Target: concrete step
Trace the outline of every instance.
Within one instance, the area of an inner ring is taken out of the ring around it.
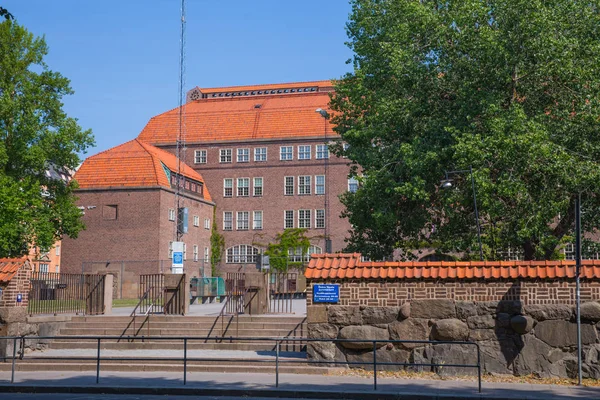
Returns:
[[[100,329],[102,328],[77,329],[63,328],[60,332],[60,336],[131,336],[139,335],[150,336],[176,336],[189,337],[193,336],[200,337],[218,337],[222,336],[245,337],[303,337],[302,332],[298,331],[282,330],[248,329],[229,329],[224,332],[219,330],[197,329],[171,329],[167,328],[161,329],[156,329],[152,327],[149,328],[135,329],[131,328],[126,330],[110,328]]]
[[[106,340],[101,342],[101,349],[112,350],[131,350],[135,349],[170,350],[183,350],[183,345],[182,341],[141,341],[141,339],[137,339],[133,342],[128,342],[125,337],[121,342],[111,341]],[[188,349],[192,350],[196,349],[213,350],[237,350],[260,351],[273,351],[275,348],[275,343],[271,342],[229,342],[225,341],[218,343],[211,341],[206,343],[198,341],[188,341]],[[47,345],[49,349],[61,349],[65,350],[74,349],[97,349],[97,340],[92,340],[86,341],[82,340],[72,341],[57,340],[51,342]],[[280,346],[281,351],[303,351],[306,344],[294,343],[282,343]]]
[[[274,323],[293,323],[298,324],[304,322],[307,318],[296,316],[284,316],[280,315],[274,316],[257,316],[241,315],[237,317],[233,316],[228,316],[222,317],[226,322],[230,320],[234,321],[245,322]],[[179,316],[151,315],[150,319],[154,321],[165,322],[205,323],[213,323],[217,320],[220,324],[221,317],[215,316]],[[71,322],[75,323],[84,322],[98,322],[103,324],[124,322],[127,323],[132,320],[132,317],[126,316],[73,316]],[[146,319],[146,316],[136,316],[136,321],[142,321]]]
[[[234,322],[221,324],[220,322],[215,324],[201,323],[175,322],[162,322],[151,320],[149,323],[152,328],[161,329],[170,328],[177,329],[181,328],[188,329],[211,329],[232,328],[239,327],[239,329],[270,329],[285,330],[302,329],[306,327],[306,324],[284,323],[241,322],[238,324]],[[72,322],[66,324],[66,328],[73,329],[109,328],[120,329],[124,329],[128,327],[133,328],[133,323],[108,323],[91,322],[87,323],[83,322]],[[142,326],[142,321],[136,321],[136,328]],[[148,322],[144,322],[143,326],[147,326]]]

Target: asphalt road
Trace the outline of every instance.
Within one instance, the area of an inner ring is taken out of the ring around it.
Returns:
[[[255,397],[233,397],[199,396],[181,396],[159,395],[112,395],[90,394],[46,394],[4,393],[1,396],[2,400],[61,400],[167,400],[241,400],[273,400],[273,398]],[[276,400],[293,400],[291,399],[279,398]]]

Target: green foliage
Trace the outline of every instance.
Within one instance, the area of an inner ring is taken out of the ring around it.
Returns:
[[[296,268],[302,266],[303,262],[293,262],[289,261],[289,251],[295,252],[297,248],[302,248],[302,259],[308,251],[310,244],[310,240],[306,235],[307,230],[302,228],[293,228],[291,229],[285,229],[282,233],[278,233],[275,238],[276,242],[268,244],[265,254],[269,256],[271,268],[280,271],[285,271],[291,267]]]
[[[222,259],[223,252],[225,247],[225,241],[224,236],[218,233],[218,229],[216,219],[216,206],[213,210],[213,223],[212,223],[210,240],[211,246],[211,270],[212,274],[211,276],[215,277],[219,275],[218,266]]]
[[[74,238],[82,228],[81,213],[76,207],[73,191],[77,186],[74,181],[70,186],[62,180],[49,178],[45,173],[51,165],[58,170],[73,170],[80,162],[78,153],[83,152],[94,143],[91,131],[83,131],[75,119],[68,117],[62,109],[62,97],[73,93],[69,85],[69,81],[58,73],[49,70],[43,60],[48,50],[43,38],[36,38],[24,28],[8,18],[0,24],[0,257],[25,255],[33,242],[43,250],[50,248],[63,234]]]
[[[556,258],[566,235],[572,234],[575,193],[583,192],[583,229],[592,233],[600,221],[600,135],[600,77],[597,66],[600,58],[599,1],[577,2],[566,0],[415,1],[411,0],[355,0],[347,28],[354,70],[338,82],[331,102],[337,131],[350,146],[346,151],[339,146],[333,152],[347,156],[353,164],[353,174],[363,174],[359,191],[341,196],[353,229],[347,250],[356,250],[377,259],[390,255],[398,247],[408,257],[415,243],[441,242],[440,251],[464,252],[467,258],[478,256],[473,197],[469,174],[454,175],[453,190],[441,191],[439,186],[445,170],[464,170],[473,167],[486,259],[496,259],[501,250],[520,249],[526,259]]]

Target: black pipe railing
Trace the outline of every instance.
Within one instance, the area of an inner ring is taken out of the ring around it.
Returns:
[[[377,391],[377,367],[382,366],[465,368],[477,369],[478,390],[481,394],[482,388],[481,352],[479,344],[474,342],[460,341],[393,340],[327,339],[320,338],[316,339],[277,337],[186,337],[177,336],[169,337],[165,336],[155,337],[136,336],[138,337],[128,337],[128,340],[153,341],[181,341],[183,345],[183,356],[179,357],[110,357],[103,360],[118,361],[173,361],[182,362],[184,371],[183,384],[187,384],[187,370],[188,362],[216,362],[233,361],[241,363],[272,363],[273,359],[257,358],[250,358],[238,359],[211,357],[188,357],[188,342],[214,341],[217,343],[226,340],[230,342],[236,341],[257,342],[275,342],[275,386],[279,387],[279,370],[280,364],[299,364],[356,365],[373,366],[373,389]],[[383,362],[377,361],[377,354],[378,344],[390,344],[408,343],[412,344],[435,345],[445,344],[475,346],[477,359],[477,364],[435,363]],[[373,360],[369,362],[325,360],[321,361],[309,360],[297,360],[282,358],[280,353],[281,343],[312,343],[319,342],[342,343],[373,343]],[[67,355],[63,357],[38,357],[32,356],[35,352],[26,354],[28,360],[51,360],[96,361],[96,383],[99,383],[101,362],[103,359],[101,353],[101,341],[117,341],[124,338],[120,336],[11,336],[9,337],[0,337],[0,340],[13,340],[13,346],[11,377],[11,383],[14,383],[17,359],[23,360],[25,356],[26,340],[92,340],[97,341],[97,350],[96,357],[80,357]],[[20,351],[17,355],[17,342],[20,342]]]

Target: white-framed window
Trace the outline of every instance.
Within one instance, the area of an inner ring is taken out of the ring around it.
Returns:
[[[292,176],[286,176],[284,179],[284,195],[288,196],[293,195],[294,195],[294,177]]]
[[[266,162],[267,160],[267,147],[260,147],[258,148],[254,148],[254,161],[257,162]]]
[[[238,163],[242,163],[249,162],[250,150],[249,148],[238,148],[237,151],[237,161]]]
[[[348,143],[343,143],[343,149],[344,153],[345,153],[349,150],[350,146]],[[349,158],[345,155],[344,155],[343,158]]]
[[[231,163],[232,161],[232,149],[220,149],[220,163]]]
[[[230,231],[232,230],[233,222],[233,212],[231,211],[224,211],[223,214],[223,230],[226,231]]]
[[[315,178],[315,194],[317,195],[321,195],[325,194],[325,175],[316,175]]]
[[[245,197],[249,196],[249,191],[250,179],[248,178],[237,178],[237,196],[240,197]]]
[[[199,225],[199,216],[195,215],[193,217],[193,225],[196,227],[200,226]]]
[[[359,186],[358,181],[356,178],[353,177],[348,179],[348,191],[352,193],[356,193],[358,189]]]
[[[224,187],[223,196],[226,197],[232,197],[233,193],[233,178],[225,178],[223,181],[223,189]]]
[[[306,262],[310,261],[311,254],[322,254],[322,248],[318,246],[311,245],[304,253],[302,247],[292,248],[288,248],[288,260],[292,262]]]
[[[298,210],[298,227],[301,228],[310,228],[311,226],[311,210],[303,209],[305,210],[300,209],[302,210]]]
[[[197,164],[203,164],[207,163],[207,151],[205,150],[195,150],[194,155],[194,163]]]
[[[328,159],[329,157],[329,148],[327,144],[319,144],[321,145],[316,145],[316,159]]]
[[[292,210],[285,210],[284,213],[284,229],[287,229],[294,228],[294,211]]]
[[[259,249],[250,245],[239,245],[228,248],[226,251],[226,263],[256,263],[257,259],[259,255]]]
[[[168,217],[169,221],[175,221],[176,216],[174,208],[169,208],[168,213]]]
[[[311,158],[311,146],[309,145],[299,145],[298,148],[298,160],[310,160]]]
[[[508,247],[508,248],[504,250],[498,251],[499,256],[500,255],[501,259],[506,260],[515,261],[522,260],[524,259],[523,255],[523,251],[520,249],[514,249],[510,247]],[[573,253],[573,258],[571,258],[571,260],[575,258]]]
[[[211,228],[211,222],[209,218],[205,218],[204,221],[204,229],[206,230],[210,230]]]
[[[262,230],[263,228],[263,211],[253,211],[253,229],[256,230]]]
[[[45,263],[40,263],[39,266],[39,272],[48,273],[49,271],[49,264]]]
[[[253,178],[253,195],[257,197],[262,196],[263,194],[263,178],[261,177],[257,177]]]
[[[249,212],[247,211],[239,211],[241,212],[237,212],[236,225],[236,229],[239,230],[248,230],[249,228]]]
[[[173,241],[169,241],[168,254],[168,258],[171,259],[173,258]]]
[[[323,209],[319,209],[315,210],[315,228],[325,228],[325,210]]]
[[[204,247],[204,262],[207,263],[209,262],[209,249],[208,247]]]
[[[198,245],[193,245],[193,261],[196,262],[199,260]]]
[[[298,194],[301,195],[310,195],[311,193],[311,176],[298,176]]]
[[[293,146],[281,146],[280,149],[280,160],[293,160]]]
[[[56,256],[60,256],[60,246],[57,245],[55,248],[55,254]]]
[[[59,265],[55,265],[55,272],[58,273],[59,273],[60,269]]]

